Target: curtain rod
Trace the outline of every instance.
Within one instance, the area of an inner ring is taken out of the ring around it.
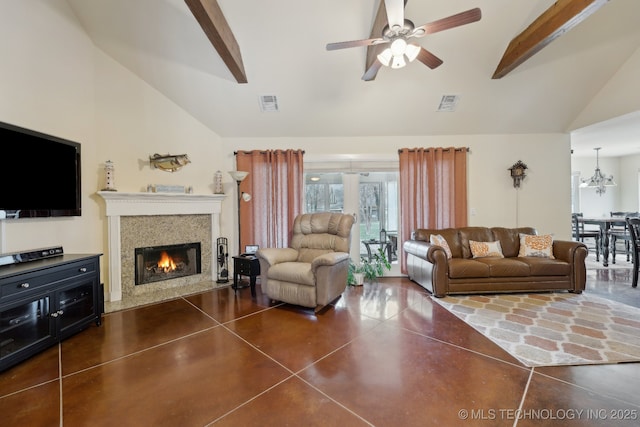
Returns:
[[[236,155],[240,152],[245,153],[250,153],[253,151],[257,151],[261,154],[265,154],[269,152],[265,150],[255,150],[249,151],[241,150],[239,151],[234,151],[233,154]],[[303,155],[306,152],[303,150],[290,150],[293,151],[301,151]],[[274,151],[288,151],[286,150],[271,150]]]
[[[455,151],[465,151],[469,152],[471,148],[467,147],[463,147],[461,148],[454,148]],[[410,152],[414,152],[419,149],[413,148],[415,149],[398,149],[398,153],[400,153],[404,150],[406,150]],[[451,148],[444,148],[443,151],[451,151]],[[424,150],[428,152],[434,148],[428,148]]]

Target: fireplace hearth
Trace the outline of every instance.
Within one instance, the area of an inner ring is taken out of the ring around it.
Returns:
[[[169,280],[201,273],[201,246],[199,242],[171,245],[135,248],[135,286],[156,282]]]

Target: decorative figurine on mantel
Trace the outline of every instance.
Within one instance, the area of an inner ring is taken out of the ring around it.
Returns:
[[[223,179],[222,172],[219,170],[215,172],[214,177],[214,194],[224,194],[224,192],[222,180]]]
[[[104,166],[105,174],[105,188],[102,189],[102,191],[117,191],[114,186],[114,166],[112,161],[108,159],[105,163],[105,168]]]

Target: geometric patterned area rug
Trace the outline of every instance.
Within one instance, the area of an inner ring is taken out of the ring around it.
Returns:
[[[436,302],[494,342],[528,367],[640,362],[640,309],[594,296],[569,293],[533,293],[529,294],[512,294],[449,296],[442,298],[431,298]]]

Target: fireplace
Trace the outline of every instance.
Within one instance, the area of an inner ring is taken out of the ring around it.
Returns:
[[[102,191],[97,194],[104,199],[107,218],[108,244],[108,253],[105,258],[108,271],[105,289],[107,289],[105,310],[115,310],[158,301],[216,287],[215,259],[216,253],[213,243],[220,234],[220,211],[225,195],[166,193],[132,193],[108,191]],[[158,247],[162,245],[181,244],[185,242],[201,242],[201,273],[168,280],[159,281],[140,286],[135,286],[135,247]]]
[[[161,281],[169,280],[201,273],[201,247],[200,242],[135,248],[135,286]]]

